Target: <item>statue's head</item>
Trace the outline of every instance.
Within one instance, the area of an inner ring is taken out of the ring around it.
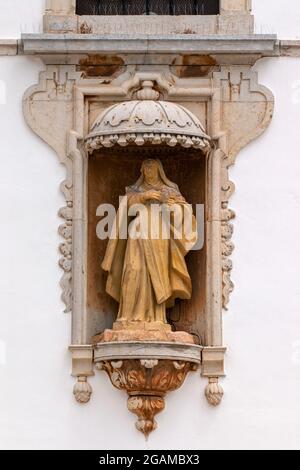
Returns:
[[[179,192],[179,189],[177,185],[169,180],[166,175],[163,168],[161,161],[157,159],[150,159],[143,161],[141,168],[141,173],[140,177],[135,184],[131,187],[127,188],[128,191],[131,188],[139,188],[145,182],[150,185],[155,185],[160,182],[172,189]]]
[[[152,159],[148,159],[143,162],[141,170],[142,173],[147,184],[156,184],[160,179],[161,181],[159,163],[157,160]]]

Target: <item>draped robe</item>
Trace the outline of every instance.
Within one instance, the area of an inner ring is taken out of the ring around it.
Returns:
[[[173,306],[176,298],[183,299],[190,299],[192,292],[191,280],[186,265],[185,256],[197,241],[196,222],[191,206],[187,204],[177,188],[168,186],[162,180],[158,186],[152,186],[145,183],[127,188],[127,196],[124,200],[128,207],[140,202],[142,193],[151,190],[159,191],[168,198],[172,197],[175,204],[177,217],[171,216],[170,221],[170,239],[164,239],[162,232],[164,221],[161,213],[159,219],[158,236],[138,237],[123,239],[120,236],[119,228],[127,215],[127,206],[123,207],[123,202],[121,202],[115,221],[115,237],[109,240],[102,267],[108,274],[106,289],[107,293],[119,303],[118,321],[127,322],[156,322],[167,323],[166,314],[166,308]],[[142,221],[141,216],[148,218],[150,228],[151,222],[151,203],[145,203],[142,210],[143,214],[139,213],[134,217],[127,220],[132,229],[139,229]],[[187,213],[190,217],[191,223],[188,229],[178,231]]]

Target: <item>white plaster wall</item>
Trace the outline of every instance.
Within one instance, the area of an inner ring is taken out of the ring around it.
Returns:
[[[255,16],[255,25],[256,33],[261,34],[277,34],[282,39],[290,39],[300,38],[300,9],[298,0],[252,0],[253,12],[252,12]]]
[[[0,37],[7,38],[12,38],[19,37],[23,33],[37,33],[42,32],[42,16],[45,9],[46,0],[0,0]]]
[[[207,382],[196,373],[189,376],[183,388],[168,397],[166,410],[158,417],[159,427],[146,444],[142,435],[134,427],[135,417],[126,411],[126,396],[112,387],[103,372],[91,379],[94,391],[91,402],[84,406],[78,405],[72,396],[73,380],[70,376],[70,358],[67,349],[70,339],[70,316],[62,313],[63,306],[60,300],[58,257],[57,212],[64,202],[58,188],[65,174],[53,152],[26,127],[21,110],[22,95],[26,88],[35,82],[42,66],[38,59],[22,57],[0,57],[0,98],[1,148],[0,201],[1,212],[0,257],[0,448],[51,449],[132,449],[136,448],[207,449],[299,448],[300,391],[300,289],[299,276],[300,254],[299,236],[300,224],[300,134],[299,130],[300,102],[300,59],[261,60],[256,67],[260,74],[260,81],[272,89],[276,98],[276,113],[271,126],[264,135],[241,152],[231,176],[238,188],[230,204],[237,212],[234,239],[236,246],[233,277],[236,284],[229,311],[224,316],[225,341],[229,348],[226,363],[228,376],[222,383],[226,392],[222,406],[213,410],[206,403],[202,393]],[[10,25],[6,25],[8,35],[13,36],[17,30],[17,20],[9,8]],[[32,7],[31,13],[38,17],[42,1],[26,0]],[[267,10],[259,9],[260,21],[267,21]],[[289,11],[290,23],[294,21],[294,13]],[[0,1],[0,13],[3,5],[10,2]],[[271,7],[275,2],[264,0]]]

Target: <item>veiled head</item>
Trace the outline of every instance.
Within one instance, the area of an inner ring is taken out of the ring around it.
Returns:
[[[141,172],[144,178],[144,181],[148,184],[157,184],[158,182],[162,182],[162,177],[161,179],[159,168],[158,161],[153,159],[149,159],[144,161],[141,168]]]
[[[141,175],[138,180],[131,188],[136,190],[140,187],[145,183],[149,185],[154,185],[160,182],[178,192],[180,191],[176,183],[174,183],[168,179],[163,168],[161,161],[157,159],[149,159],[144,161],[143,162],[141,168]]]

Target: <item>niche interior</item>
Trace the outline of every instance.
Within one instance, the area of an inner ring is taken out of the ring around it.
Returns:
[[[200,249],[188,253],[186,260],[188,270],[192,280],[193,291],[192,300],[176,300],[176,305],[167,311],[168,320],[174,331],[185,331],[195,336],[195,341],[199,344],[205,344],[205,298],[206,268],[205,226],[201,226],[205,219],[206,175],[207,159],[201,152],[189,149],[173,148],[165,146],[148,146],[140,148],[135,146],[129,146],[125,148],[102,149],[95,152],[88,157],[87,186],[88,213],[87,270],[87,300],[88,336],[90,342],[94,342],[97,336],[106,329],[111,329],[117,316],[118,304],[106,292],[106,285],[107,273],[101,269],[101,263],[104,257],[108,241],[97,238],[96,227],[100,219],[96,214],[98,205],[110,203],[118,210],[119,197],[125,194],[125,188],[139,179],[142,161],[146,159],[159,159],[162,163],[165,171],[169,179],[177,184],[186,200],[193,205],[193,212],[196,213],[196,205],[202,205],[199,214],[199,236],[204,239],[204,246]]]

